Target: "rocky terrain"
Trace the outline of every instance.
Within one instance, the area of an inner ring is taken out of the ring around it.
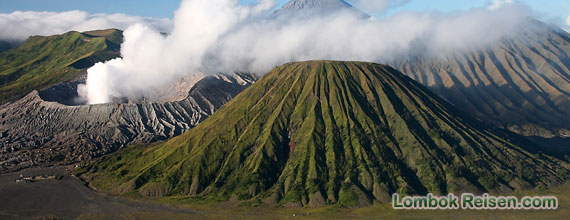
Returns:
[[[256,76],[245,74],[215,75],[203,78],[190,88],[186,89],[186,96],[180,100],[154,103],[146,102],[133,102],[92,105],[69,106],[64,104],[73,104],[77,93],[76,87],[79,82],[75,82],[59,84],[41,91],[34,91],[18,101],[0,106],[0,172],[5,172],[31,166],[79,162],[103,155],[132,144],[145,143],[167,139],[183,133],[203,120],[224,104],[250,85],[256,80]],[[178,88],[184,91],[185,86]]]
[[[569,165],[565,162],[540,153],[534,144],[523,137],[508,131],[491,127],[463,113],[421,85],[388,66],[370,63],[330,61],[312,61],[285,64],[273,70],[193,129],[168,141],[124,149],[116,154],[105,156],[86,168],[81,175],[100,189],[113,193],[153,197],[184,196],[211,201],[240,201],[245,204],[291,207],[316,207],[328,204],[336,204],[347,207],[371,205],[375,202],[390,202],[392,193],[423,195],[429,192],[440,195],[463,192],[480,193],[508,193],[519,190],[556,186],[570,178]]]

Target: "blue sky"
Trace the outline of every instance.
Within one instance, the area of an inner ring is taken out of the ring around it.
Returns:
[[[180,0],[163,0],[159,1],[153,0],[100,0],[96,1],[90,0],[0,0],[2,7],[0,7],[0,13],[9,13],[17,10],[24,11],[53,11],[57,12],[73,10],[82,10],[91,13],[124,13],[126,14],[150,17],[171,18],[174,12],[179,6]],[[411,0],[410,3],[402,7],[390,9],[384,14],[373,14],[376,16],[388,16],[398,12],[410,10],[415,11],[425,11],[425,10],[446,12],[460,10],[466,10],[473,7],[484,7],[490,5],[493,0]],[[517,0],[528,5],[537,13],[536,17],[542,20],[553,22],[563,22],[570,14],[570,0]],[[241,4],[250,4],[256,0],[241,0]],[[289,0],[278,0],[279,4],[284,4]],[[355,0],[346,0],[352,2]]]

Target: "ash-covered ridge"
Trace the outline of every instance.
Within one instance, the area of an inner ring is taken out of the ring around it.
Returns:
[[[75,104],[76,88],[81,81],[59,84],[39,92],[34,91],[18,101],[0,106],[0,173],[38,165],[50,165],[60,163],[82,162],[114,151],[128,145],[140,143],[146,143],[170,138],[180,134],[195,126],[255,81],[257,76],[248,74],[219,74],[204,77],[191,87],[186,89],[186,96],[180,100],[175,96],[169,96],[171,101],[166,100],[161,102],[131,102],[72,106],[64,104]],[[182,82],[179,89],[185,89],[186,82]]]

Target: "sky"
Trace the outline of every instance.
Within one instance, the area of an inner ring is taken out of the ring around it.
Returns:
[[[412,0],[410,3],[402,7],[390,9],[386,14],[390,15],[399,12],[408,10],[415,11],[427,11],[431,10],[447,12],[451,12],[461,10],[467,10],[474,7],[483,7],[492,5],[494,1],[488,0]],[[559,25],[564,25],[567,18],[570,18],[570,0],[518,0],[517,2],[528,5],[535,13],[535,18],[551,23]]]
[[[0,0],[0,13],[10,13],[14,11],[48,11],[59,12],[73,10],[79,10],[86,11],[90,13],[104,13],[108,14],[117,13],[121,13],[138,16],[161,18],[173,18],[173,13],[179,6],[181,0],[163,0],[159,1],[153,0],[97,0],[99,1],[88,0]],[[492,4],[492,0],[412,0],[404,6],[390,9],[384,13],[377,13],[364,10],[376,16],[389,16],[398,12],[410,10],[414,11],[437,10],[435,11],[449,12],[459,10],[465,10],[475,7],[484,7]],[[570,15],[570,0],[517,0],[528,5],[537,13],[536,17],[544,21],[555,23],[558,22],[565,22]],[[250,4],[256,0],[241,0],[241,4]],[[277,0],[279,6],[284,4],[289,0]],[[353,3],[358,0],[347,0],[348,2]]]
[[[58,34],[72,30],[79,31],[85,31],[97,29],[117,28],[123,30],[136,23],[152,26],[159,31],[168,33],[172,28],[174,12],[179,9],[181,0],[100,0],[96,1],[90,0],[0,0],[0,40],[21,41],[32,35],[49,35]],[[428,13],[439,12],[450,15],[464,13],[473,9],[490,8],[506,3],[522,3],[532,10],[530,16],[550,24],[556,25],[570,32],[570,0],[436,0],[345,0],[365,12],[377,18],[391,18],[399,14],[408,12],[415,13]],[[240,4],[245,5],[255,4],[260,0],[239,0]],[[289,0],[276,0],[275,9],[279,8]]]

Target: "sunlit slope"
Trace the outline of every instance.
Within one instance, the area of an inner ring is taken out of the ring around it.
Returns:
[[[186,133],[167,142],[148,146],[133,147],[102,159],[90,166],[84,176],[92,181],[97,188],[118,193],[136,193],[146,196],[163,196],[188,195],[217,200],[235,199],[291,206],[315,206],[338,203],[347,206],[368,205],[375,201],[390,201],[391,194],[395,192],[414,194],[458,192],[505,192],[536,187],[557,185],[569,177],[565,163],[545,155],[533,153],[533,146],[519,136],[503,130],[492,129],[458,111],[422,86],[388,66],[370,63],[329,61],[311,61],[285,64],[273,70],[224,106],[208,119]]]
[[[13,101],[24,96],[34,90],[38,90],[51,85],[72,80],[78,77],[80,73],[97,62],[108,60],[120,56],[120,45],[122,41],[122,32],[118,30],[112,29],[111,30],[95,31],[82,33],[76,32],[70,32],[60,35],[51,36],[47,37],[39,36],[30,37],[26,42],[12,49],[0,53],[0,103],[4,103],[8,101]]]

